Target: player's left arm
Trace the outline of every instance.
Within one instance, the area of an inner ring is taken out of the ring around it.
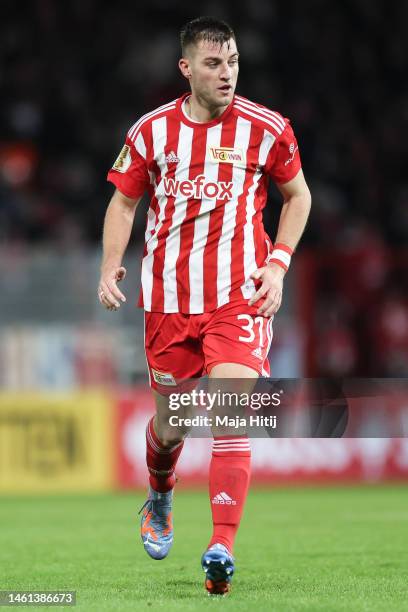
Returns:
[[[262,284],[249,301],[248,305],[253,305],[260,299],[265,297],[264,301],[257,311],[258,314],[268,317],[276,313],[281,305],[283,288],[283,280],[288,267],[284,263],[286,254],[290,261],[290,253],[294,251],[304,231],[311,207],[311,195],[301,168],[294,178],[287,182],[277,186],[283,197],[284,201],[281,212],[275,244],[283,258],[281,262],[276,251],[276,262],[274,262],[274,251],[272,255],[271,260],[267,265],[257,269],[251,276],[254,280],[261,280]]]

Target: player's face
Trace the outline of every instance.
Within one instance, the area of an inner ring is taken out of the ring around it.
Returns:
[[[229,43],[219,44],[207,41],[201,41],[196,45],[192,51],[188,62],[189,66],[189,78],[192,92],[196,97],[200,99],[210,108],[214,108],[226,106],[230,104],[233,98],[237,82],[238,74],[238,53],[235,41],[231,38]]]

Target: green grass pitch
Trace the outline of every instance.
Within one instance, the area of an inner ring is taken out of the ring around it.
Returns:
[[[72,609],[103,611],[154,610],[222,610],[321,611],[381,611],[408,610],[408,489],[403,486],[367,486],[363,487],[280,489],[252,489],[235,548],[236,568],[231,595],[224,598],[209,598],[204,591],[200,557],[208,541],[210,532],[210,510],[206,491],[177,491],[175,501],[175,542],[169,558],[156,562],[147,557],[139,540],[137,511],[144,500],[143,493],[122,494],[32,497],[4,497],[0,499],[0,590],[11,589],[55,590],[66,589],[77,591],[77,607]]]

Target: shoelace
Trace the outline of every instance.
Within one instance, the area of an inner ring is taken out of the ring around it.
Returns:
[[[159,500],[154,500],[150,498],[148,498],[144,503],[138,512],[138,514],[141,514],[146,507],[148,507],[148,511],[150,511],[154,512],[154,504],[159,502]],[[150,504],[150,507],[147,506]]]
[[[158,500],[154,500],[150,498],[148,498],[144,503],[138,513],[140,515],[146,507],[148,510],[148,512],[154,512],[154,505],[155,501],[157,503]]]
[[[144,503],[138,513],[139,514],[141,514],[143,510],[147,507],[150,502],[151,506],[148,510],[153,510],[153,501],[155,501],[149,498],[144,502]]]
[[[144,503],[141,508],[138,512],[138,514],[141,514],[144,509],[150,504],[151,504],[149,508],[148,507],[148,511],[154,511],[154,503],[160,501],[149,498],[144,502]],[[178,482],[178,478],[176,476],[176,482]]]

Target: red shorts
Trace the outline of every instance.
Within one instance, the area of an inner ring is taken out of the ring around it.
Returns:
[[[166,396],[173,391],[178,381],[200,377],[211,372],[214,366],[221,363],[238,363],[249,367],[266,377],[270,375],[268,356],[272,339],[272,324],[273,316],[268,318],[256,314],[260,305],[248,306],[247,302],[240,301],[226,304],[212,312],[199,314],[145,312],[145,347],[151,387]]]

